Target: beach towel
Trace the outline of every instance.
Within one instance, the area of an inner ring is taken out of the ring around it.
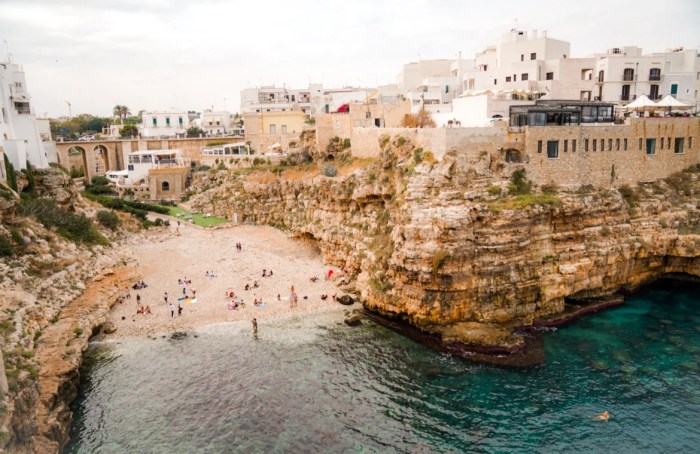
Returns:
[[[229,303],[230,304],[227,304],[228,311],[229,310],[234,310],[234,306],[233,305]]]

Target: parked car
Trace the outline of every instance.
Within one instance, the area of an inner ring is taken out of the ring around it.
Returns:
[[[79,138],[78,141],[93,141],[95,140],[95,136],[93,135],[86,135]]]

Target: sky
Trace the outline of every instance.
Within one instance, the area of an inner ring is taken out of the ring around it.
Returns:
[[[22,65],[36,115],[55,117],[69,114],[66,101],[71,103],[73,115],[84,113],[111,117],[114,105],[126,105],[134,114],[141,110],[240,110],[240,91],[247,87],[270,85],[304,88],[310,83],[322,83],[324,87],[373,86],[394,83],[403,64],[420,59],[455,58],[461,50],[463,58],[471,58],[488,45],[494,45],[500,35],[516,27],[522,30],[547,30],[549,37],[571,42],[571,57],[581,57],[617,46],[636,45],[651,53],[677,47],[700,48],[700,0],[517,1],[478,2],[462,0],[375,0],[327,1],[287,0],[280,1],[168,0],[0,0],[0,41],[6,41],[13,61]],[[5,43],[0,48],[0,61],[8,59]]]

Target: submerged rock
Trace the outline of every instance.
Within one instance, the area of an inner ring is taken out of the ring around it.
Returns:
[[[103,325],[102,329],[102,333],[105,334],[111,334],[117,331],[117,326],[112,322],[108,321]]]
[[[340,304],[347,305],[351,305],[355,302],[353,297],[349,295],[343,295],[336,299]]]
[[[175,332],[171,335],[171,339],[174,340],[178,340],[186,338],[189,335],[185,332]]]
[[[357,326],[361,324],[362,322],[362,318],[360,315],[356,314],[348,317],[343,322],[349,326]]]

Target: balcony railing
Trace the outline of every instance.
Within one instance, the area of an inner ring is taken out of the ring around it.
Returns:
[[[631,94],[621,94],[620,99],[622,101],[631,101],[635,100],[636,96]]]
[[[661,75],[659,74],[650,74],[649,77],[649,81],[660,81],[661,79]]]
[[[624,81],[633,81],[634,79],[634,74],[624,73],[623,72],[622,79]]]

